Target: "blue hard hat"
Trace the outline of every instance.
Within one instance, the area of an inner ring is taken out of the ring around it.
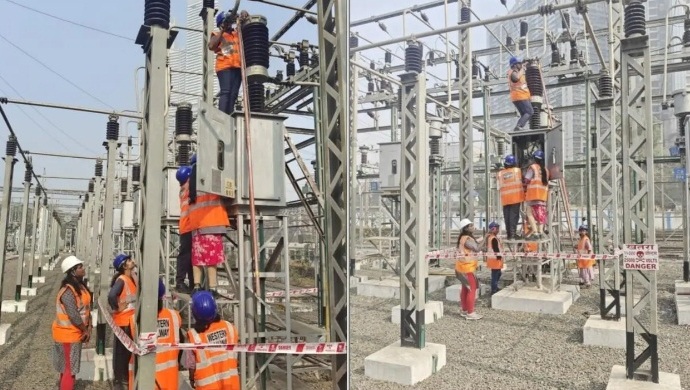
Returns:
[[[179,167],[176,173],[176,177],[177,181],[181,184],[184,184],[188,180],[192,170],[190,166],[183,166]]]
[[[190,159],[190,165],[192,165],[196,164],[197,160],[197,155],[195,154],[193,154]]]
[[[516,165],[516,159],[514,155],[507,155],[504,159],[504,165],[507,166],[512,166]]]
[[[113,261],[113,266],[115,270],[119,270],[125,263],[127,260],[131,259],[131,256],[123,253],[124,254],[121,254],[117,255]]]
[[[216,26],[219,27],[220,27],[224,19],[226,14],[225,11],[220,11],[216,16]]]
[[[488,225],[489,230],[490,229],[496,229],[500,228],[500,226],[497,222],[493,221]]]
[[[540,160],[543,160],[544,158],[544,152],[541,150],[537,150],[532,154],[533,158]]]
[[[589,230],[587,225],[580,225],[578,229],[578,231],[583,231],[581,230],[587,231]]]
[[[165,295],[166,289],[163,279],[159,279],[158,294],[158,298],[161,299]]]
[[[521,63],[523,62],[521,58],[513,56],[509,59],[509,64],[511,67],[516,64]]]
[[[217,306],[212,294],[208,291],[199,291],[192,296],[192,313],[198,321],[210,322],[216,317],[217,311]]]

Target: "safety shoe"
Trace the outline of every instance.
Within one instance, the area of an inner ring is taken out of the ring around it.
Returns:
[[[460,312],[460,316],[464,318],[466,318],[468,314],[466,311],[462,310]]]
[[[465,315],[467,316],[464,317],[468,320],[478,320],[482,318],[483,318],[483,316],[475,312]]]
[[[202,290],[201,286],[199,284],[195,284],[192,290],[190,295],[194,295],[196,293]]]
[[[178,283],[175,287],[175,291],[185,294],[190,294],[192,290],[190,288],[187,284],[183,283],[179,284]]]

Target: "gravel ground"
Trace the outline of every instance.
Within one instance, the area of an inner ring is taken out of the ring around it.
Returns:
[[[444,316],[436,322],[426,326],[426,342],[446,345],[447,365],[414,388],[422,389],[605,389],[612,365],[625,365],[625,351],[620,350],[582,345],[582,328],[589,314],[598,314],[599,289],[582,290],[580,299],[572,305],[565,315],[556,316],[494,310],[490,309],[488,297],[479,297],[477,311],[485,316],[481,321],[468,321],[460,317],[458,303],[444,301]],[[405,386],[368,379],[364,374],[364,358],[399,339],[400,326],[391,322],[391,308],[401,302],[396,300],[357,296],[353,294],[350,299],[351,339],[351,383],[353,389],[401,389]],[[673,281],[682,274],[682,262],[664,263],[658,273],[659,362],[661,371],[680,375],[683,389],[690,389],[690,327],[676,325]],[[428,295],[430,300],[445,300],[444,289]],[[486,278],[480,275],[481,283],[487,283]]]

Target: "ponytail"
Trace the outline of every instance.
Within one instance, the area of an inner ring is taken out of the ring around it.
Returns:
[[[547,176],[547,172],[545,168],[545,164],[543,160],[540,160],[538,164],[539,164],[541,173],[542,184],[546,186],[547,186],[549,181]]]

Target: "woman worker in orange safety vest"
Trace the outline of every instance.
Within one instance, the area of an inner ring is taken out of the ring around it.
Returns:
[[[532,154],[534,161],[528,169],[523,178],[523,183],[525,190],[525,201],[528,202],[527,218],[530,224],[531,230],[531,238],[535,238],[539,239],[544,238],[545,233],[544,228],[547,219],[546,204],[548,197],[548,184],[549,180],[548,173],[545,167],[544,152],[539,149]]]
[[[61,283],[61,287],[57,295],[56,304],[56,318],[52,325],[52,336],[55,343],[53,350],[53,366],[60,374],[58,385],[58,390],[72,390],[74,385],[76,375],[80,370],[82,343],[88,343],[92,329],[91,316],[91,307],[92,295],[83,280],[85,273],[83,262],[74,256],[68,256],[61,262],[61,270],[65,275]]]
[[[193,350],[186,350],[184,357],[184,366],[190,370],[190,379],[195,390],[240,390],[237,354],[223,349],[201,348]],[[191,305],[192,313],[196,321],[193,327],[187,332],[188,341],[197,344],[210,344],[233,345],[238,343],[238,332],[233,324],[221,319],[217,312],[217,306],[212,294],[206,291],[201,291],[193,294]]]
[[[498,237],[500,226],[497,222],[491,222],[488,226],[488,233],[485,240],[486,249],[487,255],[486,260],[487,266],[491,271],[491,293],[492,295],[499,291],[498,285],[502,274],[503,265],[503,260],[501,255],[495,255],[492,253],[498,253],[503,252],[501,243]]]
[[[165,296],[166,288],[162,279],[159,279],[158,296],[157,337],[157,344],[180,344],[184,338],[181,328],[181,317],[178,311],[163,307],[163,297]],[[179,390],[179,367],[178,363],[183,351],[176,349],[164,349],[156,352],[156,369],[154,390]],[[134,356],[131,357],[129,368],[129,390],[134,390]],[[133,340],[137,340],[137,330],[135,318],[131,316],[130,321],[131,336]]]
[[[462,286],[460,295],[461,309],[461,315],[469,320],[477,320],[483,317],[475,312],[475,305],[476,293],[478,286],[478,282],[475,274],[478,264],[477,256],[473,255],[481,250],[473,235],[474,228],[471,221],[465,218],[459,223],[460,233],[458,238],[457,249],[465,256],[459,256],[456,261],[455,268],[456,277],[461,282]]]
[[[520,210],[525,197],[525,192],[523,186],[521,169],[516,166],[517,162],[514,155],[507,155],[504,160],[504,168],[497,173],[497,178],[506,229],[507,236],[508,240],[517,239],[521,238],[517,233],[517,228],[520,215]]]
[[[230,12],[225,12],[221,11],[216,16],[216,24],[217,28],[213,31],[208,44],[208,49],[216,53],[215,70],[218,78],[220,91],[219,96],[218,109],[229,115],[233,113],[239,93],[242,80],[240,50],[240,42],[238,32],[233,28],[233,24],[237,19],[237,14]],[[242,11],[239,18],[245,18],[249,16],[246,11]]]
[[[509,61],[510,68],[507,74],[511,100],[517,109],[520,115],[520,117],[513,131],[519,131],[523,129],[534,113],[534,110],[530,102],[531,95],[526,80],[525,71],[522,59],[515,57],[511,57]]]
[[[108,296],[108,302],[113,312],[113,322],[127,334],[131,334],[130,325],[130,318],[134,316],[138,289],[133,274],[133,269],[137,266],[128,254],[119,254],[113,261],[113,266],[116,272],[111,281],[111,286]],[[128,364],[132,353],[121,343],[117,337],[113,337],[114,341],[113,356],[113,362],[114,390],[123,390],[128,387]]]
[[[592,246],[588,231],[588,226],[582,225],[578,228],[580,237],[576,249],[578,254],[583,255],[577,260],[577,264],[579,271],[579,275],[581,280],[580,285],[589,288],[593,280],[593,267],[596,261],[590,256],[583,256],[585,255],[592,254]]]
[[[223,239],[229,224],[229,218],[223,199],[219,195],[197,191],[196,186],[196,163],[197,155],[191,157],[192,171],[189,181],[189,206],[187,210],[189,221],[189,227],[192,232],[192,251],[191,258],[194,282],[193,294],[201,290],[201,283],[202,267],[206,269],[208,278],[207,283],[208,288],[216,298],[220,296],[217,292],[217,266],[224,262],[225,256]]]

